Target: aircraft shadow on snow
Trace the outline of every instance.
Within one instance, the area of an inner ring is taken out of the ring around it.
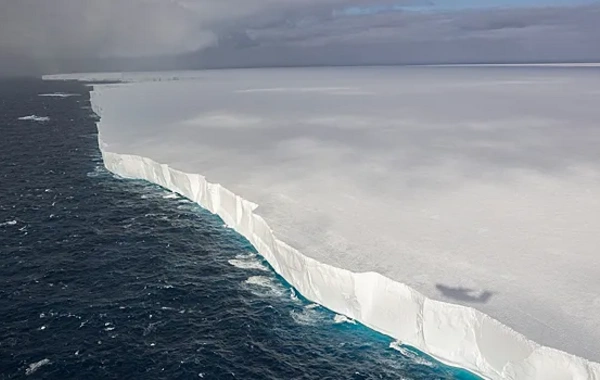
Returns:
[[[459,301],[471,303],[487,303],[490,299],[494,293],[490,291],[478,291],[473,289],[461,287],[454,287],[446,286],[442,284],[436,284],[436,287],[440,293],[444,296],[448,298],[454,299]]]

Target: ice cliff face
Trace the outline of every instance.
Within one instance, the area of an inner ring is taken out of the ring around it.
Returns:
[[[560,351],[541,346],[475,309],[431,300],[405,285],[391,280],[377,273],[357,273],[323,264],[302,254],[277,238],[262,217],[253,212],[258,206],[234,194],[220,185],[207,182],[203,175],[182,172],[144,157],[109,152],[100,135],[100,144],[105,165],[108,170],[125,178],[146,180],[182,195],[221,217],[223,221],[249,240],[279,274],[309,300],[356,320],[375,330],[390,336],[431,355],[448,364],[462,367],[490,379],[589,380],[600,380],[600,365]]]
[[[102,117],[98,127],[106,168],[124,177],[146,179],[198,202],[245,236],[285,279],[309,299],[430,354],[444,362],[469,369],[487,378],[530,379],[599,379],[598,364],[544,346],[552,346],[598,361],[598,294],[600,262],[596,255],[600,188],[598,108],[592,105],[600,81],[588,71],[488,70],[332,70],[188,73],[189,80],[162,82],[151,73],[139,83],[97,86],[92,94],[93,109]],[[466,300],[444,294],[471,289],[492,291],[492,297],[477,303],[470,293]]]

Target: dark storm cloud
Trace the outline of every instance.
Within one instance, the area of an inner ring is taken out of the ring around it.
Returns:
[[[386,43],[420,41],[443,42],[487,38],[491,40],[499,38],[511,38],[528,44],[533,37],[543,39],[554,44],[566,39],[574,42],[588,40],[597,40],[600,36],[600,5],[569,8],[515,9],[430,13],[398,12],[375,15],[350,17],[346,16],[317,20],[302,20],[288,21],[286,25],[278,25],[273,27],[248,29],[247,33],[256,41],[263,45],[278,45],[297,44],[315,46],[331,45],[339,43],[347,44]]]
[[[243,62],[256,66],[264,65],[325,64],[382,64],[405,63],[486,62],[549,61],[573,61],[600,60],[600,4],[586,6],[479,10],[434,13],[392,12],[363,16],[333,16],[318,18],[296,17],[281,24],[259,25],[245,29],[245,37],[253,42],[245,49],[235,49],[225,46],[210,49],[204,58],[213,66],[225,65],[229,62]]]
[[[600,60],[600,5],[560,7],[470,10],[435,12],[416,12],[402,9],[403,5],[423,5],[429,1],[373,0],[37,0],[0,0],[0,69],[25,60],[48,63],[53,61],[52,71],[64,69],[64,59],[85,60],[110,57],[178,56],[190,67],[197,65],[214,67],[330,64],[374,64],[430,62],[553,61]],[[374,6],[395,11],[359,15],[343,11],[351,7],[364,10]]]

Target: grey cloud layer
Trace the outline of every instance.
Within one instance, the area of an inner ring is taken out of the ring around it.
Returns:
[[[174,2],[166,1],[129,0],[0,0],[0,48],[38,57],[61,55],[74,56],[105,55],[148,55],[162,53],[175,53],[205,46],[214,40],[214,35],[209,30],[202,27],[195,16]]]
[[[312,65],[341,65],[419,63],[512,62],[600,61],[600,4],[574,7],[556,7],[521,9],[501,9],[453,12],[421,13],[407,12],[385,13],[370,16],[338,17],[326,12],[289,12],[287,17],[273,17],[261,24],[257,19],[240,22],[228,36],[225,29],[219,30],[220,42],[218,46],[206,49],[200,58],[205,66],[215,67]]]
[[[398,63],[426,62],[540,60],[600,60],[600,4],[582,6],[527,9],[498,9],[471,11],[431,13],[400,12],[363,16],[344,16],[334,12],[348,6],[376,4],[369,0],[46,0],[0,0],[0,56],[9,54],[39,59],[74,57],[80,58],[109,57],[131,57],[186,54],[187,63],[214,67],[329,64]],[[416,4],[420,1],[379,0],[377,4]]]
[[[134,56],[179,53],[198,49],[215,43],[215,31],[235,28],[238,23],[255,19],[262,23],[300,14],[304,11],[310,13],[334,7],[349,0],[303,0],[292,2],[281,0],[50,0],[0,0],[0,49],[41,57],[58,55],[87,56]]]

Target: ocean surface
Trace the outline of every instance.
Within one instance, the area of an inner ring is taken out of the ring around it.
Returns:
[[[104,170],[97,144],[95,117],[90,107],[88,88],[78,83],[19,79],[0,82],[0,379],[40,378],[49,379],[476,379],[465,371],[444,366],[426,355],[395,344],[393,340],[304,300],[276,274],[245,239],[223,225],[223,221],[192,203],[155,185],[118,178]]]

